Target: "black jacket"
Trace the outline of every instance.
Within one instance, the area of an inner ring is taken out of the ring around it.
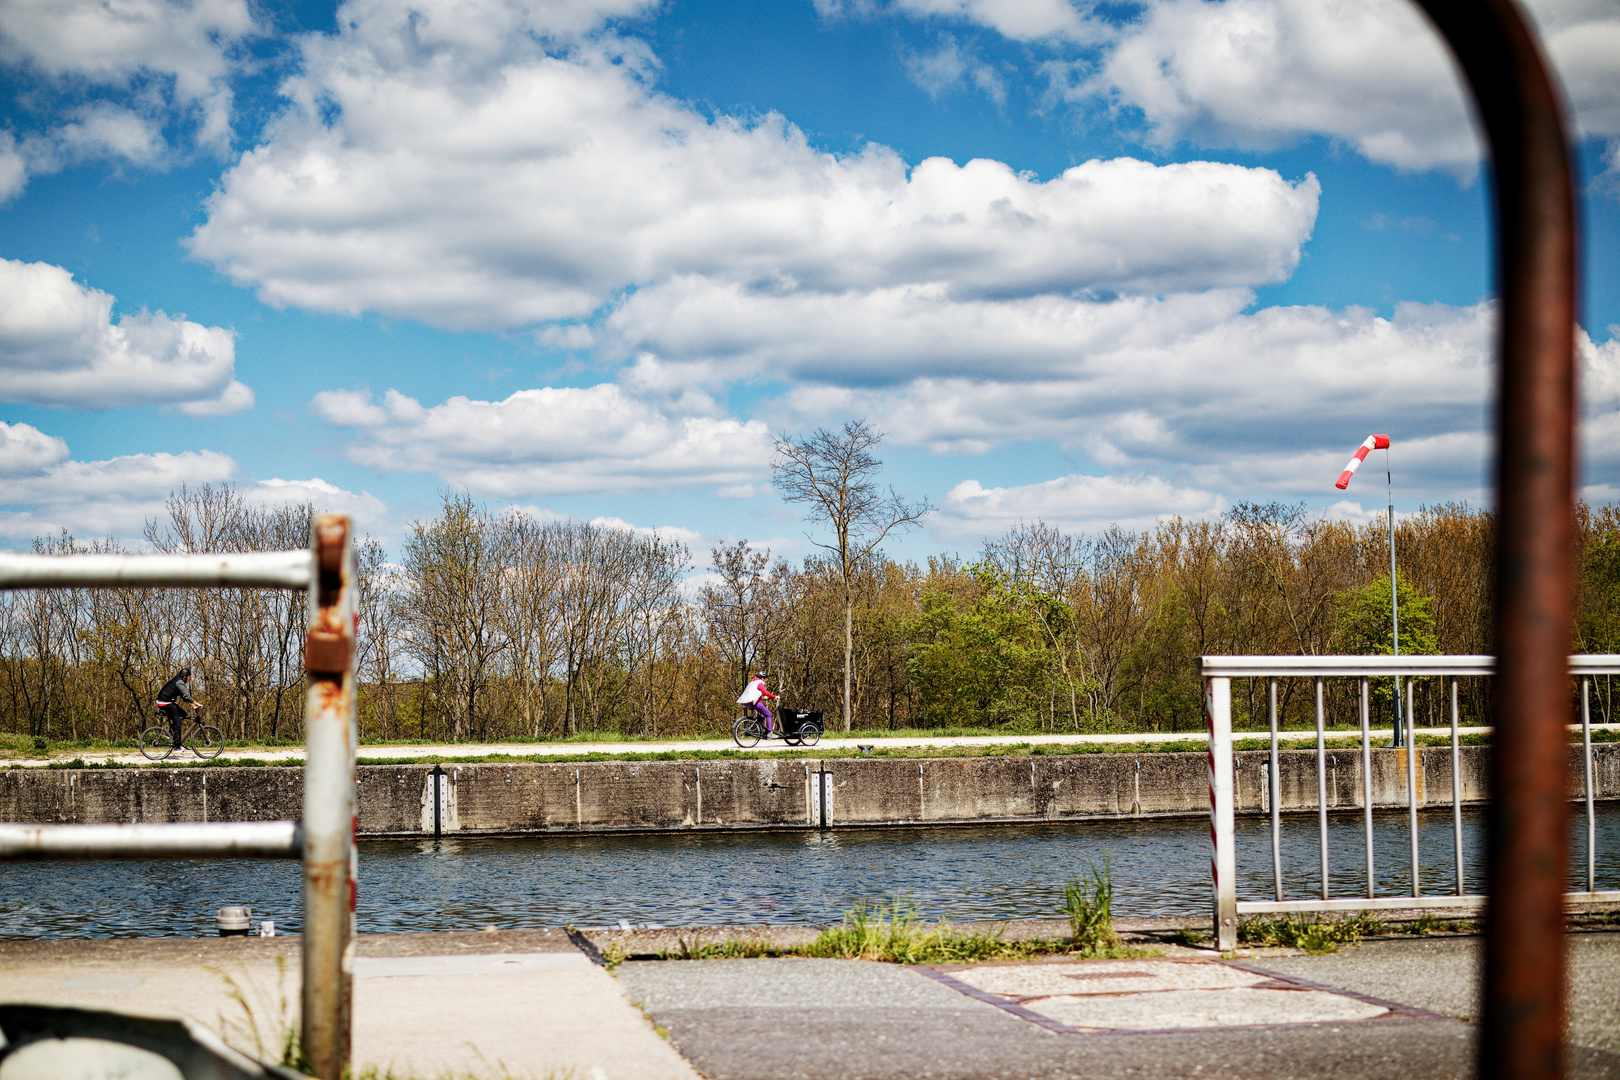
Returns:
[[[179,699],[195,705],[195,703],[190,694],[190,682],[177,674],[166,683],[157,695],[157,702],[161,704],[172,703]]]

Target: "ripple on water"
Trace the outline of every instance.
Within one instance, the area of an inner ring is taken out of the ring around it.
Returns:
[[[362,841],[358,925],[362,932],[614,924],[621,919],[678,926],[829,923],[857,902],[889,896],[910,897],[926,918],[960,920],[1059,916],[1065,880],[1109,861],[1113,872],[1117,916],[1204,915],[1210,908],[1208,820],[1189,818],[1014,826],[774,832]],[[224,860],[213,862],[24,863],[6,866],[0,896],[0,938],[212,935],[217,907],[243,903],[290,933],[299,930],[301,875],[296,863]],[[1315,816],[1303,814],[1286,820],[1282,850],[1289,896],[1316,896],[1321,886]],[[1366,880],[1360,816],[1342,814],[1330,822],[1330,889],[1336,895],[1357,895]],[[1268,899],[1271,889],[1269,823],[1246,817],[1238,822],[1239,896]],[[1405,813],[1378,814],[1376,859],[1380,894],[1397,895],[1410,889]],[[1421,834],[1424,892],[1443,893],[1455,890],[1450,812],[1424,812]],[[1599,888],[1620,888],[1620,805],[1598,808]],[[1463,827],[1468,890],[1479,890],[1483,814],[1469,810]],[[1584,873],[1584,817],[1576,812],[1573,869]]]

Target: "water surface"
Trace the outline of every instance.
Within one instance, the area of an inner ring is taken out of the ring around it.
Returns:
[[[775,832],[361,841],[358,926],[362,933],[505,927],[605,926],[627,921],[675,926],[830,923],[855,903],[890,896],[911,897],[927,918],[959,920],[1058,916],[1066,879],[1111,864],[1117,916],[1207,914],[1211,901],[1207,818],[1007,826]],[[0,868],[0,938],[212,935],[214,911],[227,904],[244,904],[290,933],[299,929],[301,876],[298,863],[222,860],[169,862],[13,863]],[[1285,818],[1282,849],[1288,898],[1319,896],[1320,874],[1315,815]],[[1365,850],[1359,813],[1330,820],[1330,890],[1334,896],[1360,895],[1365,886]],[[1240,898],[1270,899],[1272,888],[1269,822],[1263,818],[1239,818],[1237,829]],[[1424,893],[1455,891],[1451,814],[1447,809],[1422,813],[1420,830]],[[1410,893],[1410,864],[1404,812],[1375,816],[1379,895]],[[1598,888],[1620,889],[1620,803],[1598,808]],[[1467,891],[1481,890],[1483,813],[1469,810],[1463,819]],[[1574,813],[1570,886],[1584,888],[1584,814]]]

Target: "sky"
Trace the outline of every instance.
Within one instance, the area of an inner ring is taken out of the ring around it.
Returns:
[[[811,550],[800,515],[769,486],[773,440],[865,418],[883,432],[884,481],[936,507],[923,528],[886,546],[904,558],[977,550],[982,540],[1036,519],[1079,533],[1218,515],[1240,501],[1304,503],[1311,512],[1365,522],[1385,507],[1382,453],[1341,494],[1332,482],[1368,433],[1388,433],[1397,510],[1460,500],[1489,506],[1493,278],[1481,144],[1450,58],[1406,0],[373,0],[0,0],[0,547],[60,533],[132,543],[180,486],[229,483],[250,500],[344,511],[392,550],[454,490],[490,505],[662,531],[695,551],[742,538],[796,560]],[[1528,5],[1570,104],[1582,213],[1580,484],[1592,502],[1620,500],[1620,0],[1534,0]]]

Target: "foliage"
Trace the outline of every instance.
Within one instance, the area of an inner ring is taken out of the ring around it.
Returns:
[[[882,903],[860,904],[846,913],[840,925],[823,931],[813,943],[794,952],[798,955],[827,958],[856,959],[904,964],[964,963],[994,959],[1014,959],[1068,950],[1066,943],[1045,941],[1006,941],[1000,929],[989,932],[959,932],[944,924],[930,927],[922,923],[914,903],[898,899]]]
[[[495,511],[453,492],[410,529],[395,562],[372,540],[359,543],[358,693],[362,742],[542,742],[556,739],[726,737],[743,674],[763,664],[786,705],[825,710],[833,728],[848,674],[854,728],[864,739],[883,731],[1026,733],[1072,731],[1202,734],[1201,655],[1387,652],[1388,535],[1381,520],[1362,526],[1312,516],[1296,505],[1240,504],[1216,521],[1166,521],[1143,533],[1115,528],[1083,537],[1034,521],[987,541],[974,559],[936,558],[924,565],[895,561],[875,546],[846,566],[837,552],[821,552],[793,565],[743,541],[712,550],[703,580],[684,589],[693,560],[683,545],[614,525],[544,519],[519,510]],[[124,743],[147,725],[156,688],[185,661],[199,673],[199,694],[233,746],[298,744],[302,737],[302,600],[277,590],[61,590],[0,593],[0,753],[28,756],[37,738],[58,754]],[[1404,652],[1489,653],[1493,515],[1449,503],[1401,518],[1396,536]],[[151,550],[270,550],[307,544],[311,505],[252,505],[227,486],[180,490],[145,530]],[[1582,507],[1577,519],[1580,577],[1574,632],[1581,651],[1620,650],[1620,509]],[[1242,733],[1266,727],[1266,679],[1233,680],[1234,727]],[[1282,679],[1278,697],[1283,728],[1315,728],[1311,680]],[[1422,727],[1449,719],[1449,686],[1437,679],[1417,681],[1413,708]],[[1356,726],[1360,699],[1354,680],[1327,681],[1328,725]],[[1489,723],[1488,679],[1461,681],[1462,722]],[[119,544],[60,536],[35,541],[42,552],[116,551]],[[1592,683],[1592,720],[1614,719],[1612,679]]]
[[[1065,905],[1071,928],[1072,943],[1075,950],[1086,955],[1117,947],[1118,939],[1113,928],[1111,913],[1112,890],[1111,861],[1106,859],[1102,867],[1090,866],[1089,881],[1072,877],[1065,887]]]
[[[1319,916],[1283,916],[1275,919],[1257,918],[1240,922],[1237,938],[1242,944],[1299,948],[1310,954],[1337,952],[1341,944],[1358,944],[1367,936],[1381,933],[1383,922],[1365,912],[1351,918],[1339,919],[1325,919]]]

